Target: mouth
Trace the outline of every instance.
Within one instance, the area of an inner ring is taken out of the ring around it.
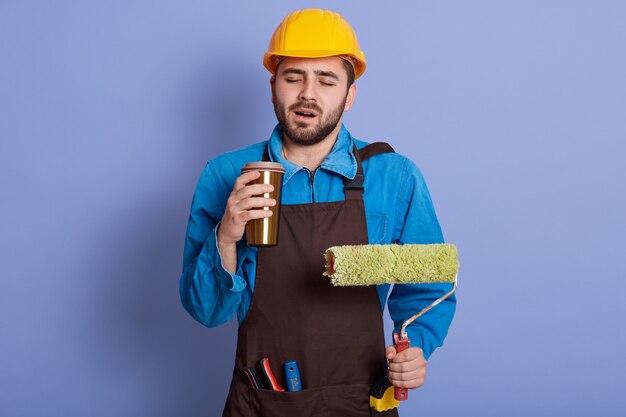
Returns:
[[[294,109],[293,112],[298,120],[311,120],[318,116],[317,115],[316,112],[314,112],[308,109]]]

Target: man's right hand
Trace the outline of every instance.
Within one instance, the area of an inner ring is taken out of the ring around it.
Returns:
[[[252,181],[258,178],[261,174],[257,171],[253,171],[244,173],[237,178],[232,191],[227,201],[227,204],[217,233],[218,247],[222,256],[222,262],[225,269],[234,274],[236,270],[237,255],[236,252],[236,243],[241,240],[245,231],[245,225],[250,220],[269,217],[273,214],[271,210],[263,210],[263,207],[273,206],[277,203],[274,199],[261,197],[263,194],[273,191],[273,186],[268,184],[257,184],[247,185]]]

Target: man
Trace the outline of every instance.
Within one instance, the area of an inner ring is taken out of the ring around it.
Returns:
[[[342,123],[342,115],[352,107],[357,93],[354,80],[364,73],[366,61],[351,27],[341,16],[328,10],[308,9],[289,14],[274,33],[263,63],[272,74],[270,85],[278,123],[269,140],[218,157],[208,163],[198,183],[191,209],[184,255],[184,269],[179,283],[183,306],[197,320],[210,328],[226,322],[236,313],[240,322],[235,369],[223,416],[369,416],[369,388],[374,381],[386,375],[395,387],[416,388],[424,383],[427,357],[442,343],[454,313],[454,296],[407,328],[412,347],[398,354],[392,345],[384,349],[382,314],[391,286],[335,288],[320,274],[324,269],[323,250],[336,244],[441,243],[443,239],[426,185],[416,165],[381,143],[370,146],[352,137]],[[271,190],[271,185],[247,185],[260,175],[256,172],[240,173],[244,163],[263,160],[278,162],[285,167],[278,246],[255,248],[245,244],[245,222],[271,215],[265,208],[278,202],[261,196]],[[395,285],[387,302],[397,332],[403,321],[450,289],[443,285]],[[278,385],[285,386],[283,363],[295,360],[300,368],[303,391],[283,392],[254,388],[244,372],[245,367],[255,368],[263,357],[269,358]],[[395,409],[379,415],[398,415]]]

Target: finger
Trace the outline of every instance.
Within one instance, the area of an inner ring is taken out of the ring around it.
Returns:
[[[233,197],[236,203],[250,197],[255,196],[260,196],[266,193],[268,193],[274,190],[274,187],[270,184],[251,184],[253,185],[248,185],[236,191],[233,191]]]
[[[235,209],[238,211],[243,211],[255,208],[271,207],[276,205],[276,200],[268,198],[258,197],[251,197],[243,200],[236,204]]]
[[[416,357],[408,357],[402,354],[406,352],[400,352],[388,363],[398,365],[412,364],[416,364],[419,366],[427,366],[427,361],[420,355]]]
[[[418,378],[410,380],[405,381],[397,380],[392,380],[390,377],[390,381],[394,387],[412,389],[422,387],[425,381],[425,379],[423,378]]]
[[[392,360],[396,355],[396,350],[394,346],[388,346],[386,349],[386,357],[388,360]]]
[[[237,191],[243,188],[248,183],[252,181],[260,176],[260,172],[256,171],[252,171],[244,173],[237,178],[233,187],[233,191]]]
[[[246,210],[248,211],[243,211],[239,213],[236,217],[237,221],[245,223],[251,220],[270,217],[272,216],[272,210]]]
[[[426,369],[419,369],[414,371],[406,372],[397,372],[389,371],[389,379],[393,381],[409,381],[417,379],[424,379],[426,375]]]
[[[424,361],[394,362],[389,362],[389,370],[395,372],[410,372],[414,371],[418,369],[426,369],[426,362]]]
[[[426,366],[416,366],[408,367],[410,366],[402,367],[398,366],[394,367],[389,366],[389,377],[393,377],[397,379],[404,380],[408,377],[400,377],[400,375],[408,375],[410,379],[410,377],[422,377],[426,376]]]
[[[416,360],[421,360],[425,361],[422,350],[416,347],[412,347],[410,348],[398,353],[393,360],[395,362],[408,362]]]

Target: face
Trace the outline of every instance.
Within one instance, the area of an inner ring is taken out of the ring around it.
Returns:
[[[275,76],[271,80],[274,109],[279,123],[287,139],[301,145],[312,145],[318,143],[331,136],[335,137],[340,128],[340,124],[343,112],[349,110],[352,106],[356,92],[356,85],[347,86],[348,75],[341,58],[336,57],[310,59],[304,58],[286,58],[279,63]]]

